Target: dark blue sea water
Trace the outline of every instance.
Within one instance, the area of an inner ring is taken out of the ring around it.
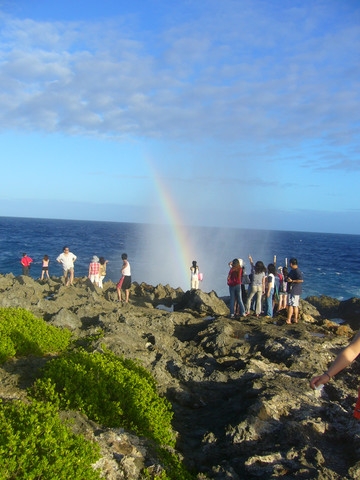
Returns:
[[[109,260],[106,280],[118,281],[120,273],[122,253],[127,252],[132,270],[132,279],[140,283],[144,281],[153,285],[160,283],[187,290],[189,286],[189,269],[192,261],[196,259],[205,278],[200,287],[205,291],[215,290],[219,296],[228,294],[226,283],[229,261],[235,258],[243,258],[249,271],[248,255],[267,264],[273,261],[273,255],[277,254],[277,265],[284,265],[285,258],[296,257],[304,274],[303,297],[311,295],[326,295],[342,299],[360,296],[360,235],[355,235],[251,230],[198,227],[177,227],[176,231],[170,226],[125,223],[0,217],[0,273],[21,274],[20,258],[24,251],[35,260],[30,272],[33,278],[39,278],[41,271],[41,261],[44,254],[50,255],[50,275],[62,276],[62,268],[55,260],[66,244],[78,257],[75,267],[75,277],[87,275],[89,263],[93,255],[103,256]]]

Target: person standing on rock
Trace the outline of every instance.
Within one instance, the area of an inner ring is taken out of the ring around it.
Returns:
[[[192,262],[192,266],[190,268],[191,276],[190,280],[191,286],[191,290],[195,289],[195,290],[199,288],[199,266],[198,266],[196,261],[195,260]]]
[[[296,258],[290,258],[290,265],[291,269],[287,277],[287,283],[290,290],[288,298],[288,310],[286,323],[291,325],[292,321],[292,317],[294,314],[294,323],[298,323],[299,312],[300,296],[302,292],[303,275],[298,266],[298,262]]]
[[[240,316],[245,316],[245,308],[242,300],[241,289],[241,281],[242,269],[240,265],[239,259],[234,259],[231,263],[230,261],[231,267],[227,279],[227,283],[229,287],[230,299],[230,318],[235,318],[235,302],[237,302],[238,307],[240,311]]]
[[[249,258],[252,269],[252,273],[251,275],[252,281],[250,285],[250,291],[247,299],[246,310],[246,314],[250,314],[251,305],[253,297],[256,296],[256,303],[255,312],[257,317],[259,317],[261,313],[262,307],[262,297],[265,292],[265,282],[266,274],[265,276],[266,268],[262,261],[257,261],[254,266],[252,257],[249,254]]]
[[[103,281],[106,275],[106,266],[108,262],[104,257],[100,257],[99,260],[100,265],[99,278],[99,288],[103,288]]]
[[[91,261],[89,265],[89,268],[88,277],[92,283],[94,283],[97,287],[99,284],[99,278],[100,266],[99,259],[97,256],[93,256]]]
[[[20,262],[22,266],[22,275],[27,276],[29,276],[30,267],[32,262],[34,260],[25,253],[23,253],[22,257],[20,261]]]
[[[122,266],[121,273],[122,276],[117,285],[117,293],[119,302],[123,301],[122,300],[121,291],[125,291],[125,303],[129,302],[130,289],[131,285],[131,269],[130,264],[128,261],[128,257],[126,253],[123,253],[121,259],[122,257],[123,262]]]
[[[41,276],[40,280],[43,280],[45,276],[48,279],[50,279],[49,274],[49,266],[50,260],[48,255],[44,255],[43,259],[42,260],[42,267]]]
[[[310,387],[313,389],[318,389],[323,385],[327,383],[337,374],[352,363],[356,359],[360,353],[360,331],[359,331],[349,345],[343,350],[339,354],[334,361],[330,366],[327,371],[320,375],[313,377],[310,382]],[[360,420],[360,388],[358,391],[358,397],[353,414],[356,419]]]
[[[68,286],[73,284],[74,276],[74,263],[78,257],[69,251],[69,247],[68,246],[64,246],[63,251],[57,258],[57,262],[61,264],[63,268],[63,273],[64,277],[65,285]]]

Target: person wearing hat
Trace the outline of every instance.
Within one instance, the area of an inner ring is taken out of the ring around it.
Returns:
[[[97,256],[93,256],[91,261],[89,265],[89,270],[88,277],[92,283],[94,283],[97,287],[99,284],[99,278],[100,266],[99,259]]]

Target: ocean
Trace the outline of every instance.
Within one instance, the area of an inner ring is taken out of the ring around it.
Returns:
[[[45,253],[50,257],[50,276],[62,276],[62,268],[55,260],[66,244],[78,258],[75,267],[75,277],[87,276],[89,263],[93,255],[104,256],[108,261],[106,280],[119,281],[121,265],[121,254],[127,252],[132,271],[132,280],[139,283],[144,282],[154,285],[161,284],[185,290],[189,289],[191,262],[196,259],[204,278],[200,288],[207,292],[213,290],[220,296],[229,295],[226,280],[229,268],[227,263],[234,258],[244,258],[247,273],[250,269],[248,255],[252,255],[254,261],[262,260],[266,265],[273,261],[273,255],[277,256],[277,266],[284,265],[287,258],[296,257],[304,276],[303,293],[302,297],[326,295],[342,300],[360,296],[360,235],[252,230],[236,228],[195,227],[91,221],[0,217],[0,274],[12,273],[17,276],[21,274],[20,258],[25,251],[34,261],[30,274],[35,280],[41,275],[41,261]]]

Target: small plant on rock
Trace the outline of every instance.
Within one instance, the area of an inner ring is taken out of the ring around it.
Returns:
[[[30,355],[41,356],[51,353],[63,352],[69,345],[71,334],[68,330],[62,329],[49,325],[43,320],[36,317],[30,312],[21,308],[0,308],[0,364],[12,357]]]

